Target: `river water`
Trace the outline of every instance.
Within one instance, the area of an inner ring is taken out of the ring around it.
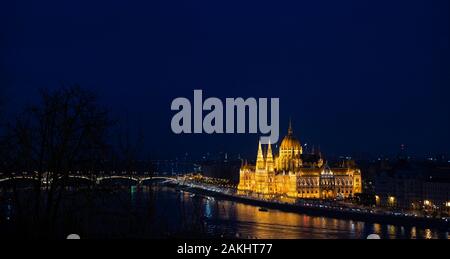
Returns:
[[[449,239],[449,234],[448,230],[429,229],[368,223],[301,214],[284,212],[276,210],[260,211],[258,207],[230,201],[216,199],[181,191],[170,187],[156,186],[143,188],[129,187],[112,192],[96,192],[82,195],[78,193],[65,199],[61,209],[58,237],[63,237],[67,234],[74,233],[80,234],[84,238],[213,238],[302,239],[362,239],[373,233],[380,235],[384,239],[417,239],[432,238]],[[14,204],[3,202],[0,213],[0,226],[14,220]],[[8,231],[14,231],[14,227],[9,226],[3,233],[7,235]]]

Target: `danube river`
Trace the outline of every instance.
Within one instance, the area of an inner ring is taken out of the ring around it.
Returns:
[[[375,233],[386,239],[410,239],[438,238],[449,239],[449,233],[445,230],[429,229],[368,223],[286,212],[275,210],[262,211],[259,207],[192,194],[169,187],[157,186],[140,188],[129,187],[114,191],[97,191],[93,193],[78,193],[66,199],[61,208],[61,219],[58,236],[62,237],[67,234],[75,232],[85,238],[212,238],[301,239],[361,239]],[[9,202],[2,202],[1,214],[4,231],[14,231],[13,224],[7,225],[8,221],[14,221],[14,205]]]

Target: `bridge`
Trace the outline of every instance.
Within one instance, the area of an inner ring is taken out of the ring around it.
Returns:
[[[161,176],[157,175],[153,176],[145,175],[140,175],[132,174],[134,175],[129,175],[125,174],[107,175],[96,175],[94,174],[90,175],[76,174],[72,174],[67,176],[66,180],[78,180],[87,181],[91,183],[97,184],[101,184],[107,181],[120,181],[118,180],[126,181],[130,181],[137,185],[142,185],[148,182],[158,181],[163,180],[163,183],[171,182],[175,182],[178,178],[177,176]],[[35,174],[24,173],[20,175],[16,175],[8,176],[0,175],[0,184],[3,183],[14,181],[26,180],[31,181],[39,181],[39,177]],[[51,177],[47,177],[47,174],[40,178],[43,185],[50,184],[52,183]],[[62,179],[63,177],[62,175],[58,180]]]

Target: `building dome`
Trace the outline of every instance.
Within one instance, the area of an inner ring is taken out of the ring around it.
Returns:
[[[281,149],[286,150],[297,150],[301,149],[301,145],[299,141],[292,135],[287,135],[282,141],[280,147]]]
[[[302,148],[300,142],[293,134],[291,123],[289,125],[288,134],[289,135],[285,136],[280,145],[280,149],[283,150],[301,150]]]

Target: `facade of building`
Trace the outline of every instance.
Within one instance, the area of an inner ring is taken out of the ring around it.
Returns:
[[[413,209],[439,211],[445,211],[450,212],[450,169],[439,169],[423,166],[409,166],[398,169],[398,168],[387,171],[380,172],[376,178],[375,183],[376,205],[383,207],[399,208],[408,210]]]
[[[241,167],[238,189],[239,193],[254,194],[264,195],[269,197],[280,196],[293,198],[322,199],[348,198],[358,193],[361,193],[362,187],[361,173],[359,169],[349,163],[343,163],[341,167],[331,168],[323,160],[321,153],[303,154],[303,149],[299,141],[294,137],[292,128],[290,124],[287,136],[282,141],[279,150],[279,154],[274,156],[272,151],[272,147],[269,143],[265,153],[261,144],[259,144],[256,165],[250,165],[246,163]]]

